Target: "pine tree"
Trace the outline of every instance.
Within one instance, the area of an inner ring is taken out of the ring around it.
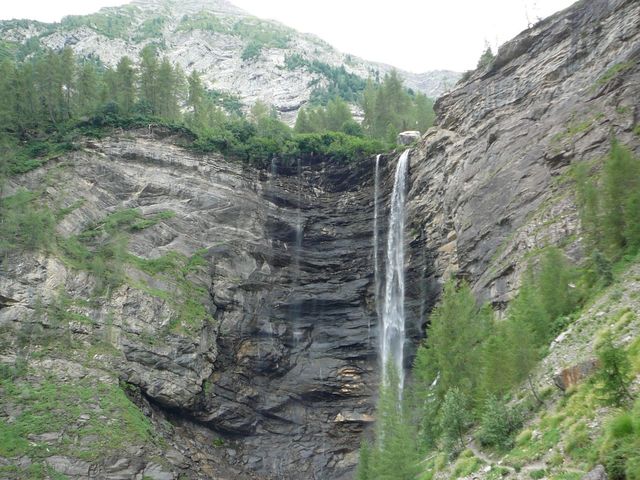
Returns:
[[[418,457],[415,426],[410,423],[404,407],[400,399],[399,388],[399,378],[398,373],[391,362],[387,365],[388,382],[381,388],[377,411],[377,437],[375,453],[373,452],[370,470],[372,479],[381,480],[414,480],[419,470],[417,461]]]
[[[157,102],[155,112],[157,115],[170,120],[176,120],[179,116],[180,112],[178,103],[180,98],[181,86],[183,79],[180,70],[172,66],[168,59],[164,58],[158,69],[157,82]]]
[[[0,63],[0,130],[5,130],[10,129],[15,122],[15,75],[15,68],[11,61],[5,60]]]
[[[156,50],[152,45],[147,45],[141,50],[140,75],[139,79],[140,83],[140,100],[145,104],[144,109],[148,108],[151,114],[158,114],[160,109],[159,100],[158,83],[159,67]]]
[[[60,80],[62,92],[61,107],[61,116],[64,120],[68,120],[73,116],[72,107],[72,99],[75,89],[75,72],[76,68],[74,55],[71,49],[66,46],[59,55]]]
[[[372,476],[371,470],[372,454],[372,448],[370,444],[366,439],[361,444],[359,454],[359,460],[357,469],[356,474],[356,480],[374,480]]]
[[[621,406],[633,398],[630,392],[630,387],[632,379],[630,362],[626,353],[622,348],[615,345],[612,338],[611,332],[607,331],[601,340],[597,348],[597,355],[600,363],[600,367],[598,377],[602,384],[599,390],[603,397],[610,405]]]
[[[86,114],[94,111],[97,106],[98,96],[98,76],[94,64],[91,62],[85,62],[79,70],[77,82],[77,93],[75,101],[77,111],[82,114]]]
[[[464,394],[474,398],[478,388],[481,365],[482,350],[481,346],[490,325],[490,310],[478,308],[472,292],[468,285],[464,281],[458,289],[452,280],[445,285],[441,301],[431,314],[426,343],[439,374],[437,388],[440,398],[450,389],[456,385]]]
[[[536,289],[537,293],[542,300],[542,305],[547,314],[547,317],[553,321],[559,319],[559,317],[569,314],[576,307],[576,300],[573,290],[572,283],[575,278],[575,273],[560,250],[556,248],[547,248],[542,256],[540,263],[539,271],[536,277]],[[547,338],[558,332],[556,326],[552,324],[550,329],[547,333]]]
[[[305,108],[300,108],[297,115],[295,124],[294,128],[295,132],[300,133],[313,133],[312,125],[311,125],[307,111]]]
[[[205,90],[199,75],[197,71],[194,69],[187,79],[188,87],[187,106],[191,108],[193,121],[198,126],[202,126],[204,122],[205,108],[204,109],[205,95]]]
[[[446,392],[442,405],[440,420],[440,424],[445,448],[448,452],[454,452],[463,449],[465,444],[464,439],[464,435],[470,425],[471,419],[469,404],[468,400],[465,394],[456,387],[453,387]]]
[[[326,110],[326,128],[330,131],[343,131],[344,125],[353,120],[353,118],[348,106],[343,100],[335,96],[328,104]]]
[[[125,56],[120,59],[117,65],[115,75],[115,83],[117,91],[115,93],[115,99],[119,109],[122,113],[126,115],[130,114],[133,110],[136,98],[136,74],[133,63],[129,57]]]
[[[414,104],[415,128],[419,131],[424,133],[432,126],[435,119],[435,114],[433,108],[433,103],[425,94],[417,93],[414,99]]]

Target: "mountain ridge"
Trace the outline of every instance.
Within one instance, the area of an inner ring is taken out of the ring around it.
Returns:
[[[360,82],[359,89],[367,78],[379,79],[392,70],[397,70],[409,88],[435,98],[454,85],[461,75],[447,70],[418,73],[407,72],[382,63],[368,61],[339,51],[316,35],[299,32],[279,22],[253,16],[229,2],[191,0],[184,2],[157,0],[138,0],[118,7],[104,7],[94,14],[64,17],[59,23],[47,24],[34,21],[0,21],[0,39],[10,43],[13,50],[47,48],[57,50],[69,46],[77,55],[97,59],[107,66],[114,67],[121,57],[126,55],[136,60],[145,44],[153,43],[158,46],[159,53],[182,67],[187,75],[195,69],[199,72],[206,86],[238,97],[246,109],[259,100],[275,106],[284,121],[292,124],[299,108],[309,103],[316,92],[338,84],[338,89],[349,83]]]

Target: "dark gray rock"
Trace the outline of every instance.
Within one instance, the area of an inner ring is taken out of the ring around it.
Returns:
[[[607,480],[608,476],[606,473],[605,468],[601,465],[597,465],[595,468],[583,476],[581,480]]]

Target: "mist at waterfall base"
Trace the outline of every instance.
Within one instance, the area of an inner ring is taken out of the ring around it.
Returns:
[[[406,189],[406,180],[408,169],[409,148],[402,153],[398,160],[395,172],[393,189],[390,200],[385,262],[385,274],[384,297],[380,299],[379,283],[381,275],[377,252],[379,213],[378,205],[379,197],[379,164],[380,156],[376,158],[374,193],[374,268],[376,308],[379,318],[380,333],[379,338],[381,377],[384,384],[389,380],[389,367],[395,368],[398,375],[398,389],[401,396],[404,384],[405,309],[404,305],[405,287],[404,256],[405,205]]]

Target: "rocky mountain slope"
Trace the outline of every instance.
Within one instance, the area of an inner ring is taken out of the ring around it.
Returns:
[[[411,156],[412,187],[408,206],[413,223],[414,258],[422,256],[421,245],[426,247],[434,269],[427,277],[441,279],[450,273],[467,278],[480,296],[497,306],[504,305],[514,293],[527,253],[548,244],[562,246],[573,259],[580,258],[581,239],[573,186],[567,174],[570,164],[601,160],[609,150],[613,135],[637,155],[640,151],[640,140],[637,127],[640,115],[638,101],[640,74],[640,10],[638,2],[625,0],[578,1],[574,6],[549,18],[503,45],[493,62],[436,103],[437,126],[427,133]]]
[[[105,8],[93,15],[68,17],[58,24],[44,24],[32,21],[0,21],[0,39],[4,40],[6,49],[27,52],[39,46],[56,49],[70,46],[77,55],[95,58],[112,68],[124,54],[135,59],[145,45],[152,43],[158,46],[160,53],[189,73],[194,69],[200,72],[208,87],[236,96],[245,105],[249,106],[259,99],[275,106],[286,121],[292,121],[298,108],[308,102],[314,91],[335,84],[343,66],[345,76],[340,82],[360,84],[369,77],[380,78],[393,68],[388,65],[366,61],[338,51],[317,37],[300,33],[279,23],[259,19],[223,0],[136,0],[121,7]],[[460,75],[450,71],[434,71],[421,74],[400,72],[407,86],[435,98],[454,85]]]
[[[294,166],[275,163],[270,171],[251,168],[216,155],[198,155],[188,148],[190,138],[151,126],[147,129],[118,132],[100,140],[86,140],[78,151],[66,154],[27,174],[11,178],[3,196],[27,188],[56,214],[55,244],[42,253],[18,252],[3,259],[0,289],[1,438],[0,479],[63,474],[71,478],[299,478],[338,479],[352,476],[361,433],[371,424],[378,378],[372,244],[374,161],[340,165],[324,158]],[[639,155],[640,5],[636,0],[584,0],[516,37],[502,48],[493,63],[437,102],[438,122],[411,151],[407,217],[407,297],[410,337],[419,338],[426,315],[438,296],[442,280],[451,272],[468,279],[479,295],[500,309],[513,296],[530,251],[555,243],[576,259],[581,255],[580,229],[568,169],[573,162],[597,161],[607,152],[612,134]],[[382,156],[381,205],[388,205],[397,155]],[[83,254],[85,246],[102,245],[95,256]],[[551,382],[546,369],[539,382]]]

